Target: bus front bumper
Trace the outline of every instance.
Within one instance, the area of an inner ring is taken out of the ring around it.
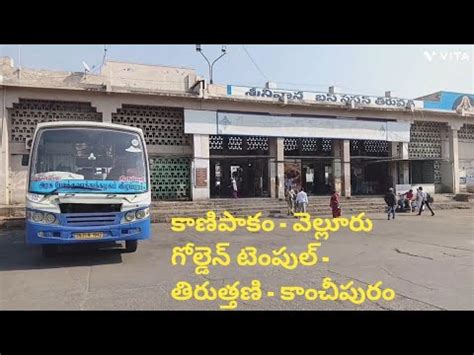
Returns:
[[[35,223],[30,221],[26,221],[26,244],[73,244],[93,242],[104,242],[149,239],[151,234],[150,219],[149,217],[145,219],[128,223],[104,226],[92,226],[70,227],[59,225],[53,225]]]

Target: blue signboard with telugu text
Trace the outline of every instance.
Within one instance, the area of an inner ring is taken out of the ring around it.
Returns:
[[[56,190],[59,192],[82,192],[82,190],[89,192],[116,193],[141,193],[147,191],[147,185],[145,182],[133,181],[118,181],[96,180],[81,180],[69,179],[67,180],[55,180],[31,181],[30,186],[30,191],[37,193],[50,193]]]

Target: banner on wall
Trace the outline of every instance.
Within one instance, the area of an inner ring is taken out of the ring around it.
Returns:
[[[286,116],[280,116],[257,114],[235,113],[192,110],[185,110],[185,134],[235,135],[310,138],[314,137],[321,138],[375,140],[401,142],[410,142],[410,122],[399,122],[369,121],[339,118],[325,118]]]

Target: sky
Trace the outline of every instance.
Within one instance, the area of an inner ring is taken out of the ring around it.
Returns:
[[[250,86],[264,86],[267,81],[275,82],[280,89],[297,89],[309,91],[326,91],[329,86],[336,86],[340,92],[373,95],[382,95],[387,91],[391,91],[393,97],[414,98],[439,91],[451,91],[465,93],[474,93],[474,46],[468,45],[293,45],[227,45],[227,54],[214,65],[214,83]],[[0,45],[0,56],[8,56],[13,58],[16,66],[38,69],[59,70],[78,72],[83,70],[82,61],[86,62],[93,71],[99,71],[104,55],[104,45]],[[204,59],[195,49],[195,45],[107,45],[107,59],[112,60],[146,64],[182,67],[195,69],[199,75],[208,78],[208,66]],[[212,61],[221,54],[221,46],[213,45],[202,45],[203,53]]]

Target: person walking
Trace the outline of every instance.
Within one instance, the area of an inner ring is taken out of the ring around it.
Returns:
[[[431,211],[431,215],[434,216],[435,214],[430,206],[430,202],[431,198],[426,192],[424,192],[422,187],[420,186],[418,189],[419,192],[421,196],[421,203],[418,215],[422,215],[421,214],[423,210],[423,207],[425,204],[427,208]]]
[[[287,216],[288,215],[294,215],[295,209],[295,204],[296,194],[295,190],[291,187],[286,191],[286,199],[288,210]]]
[[[233,198],[238,198],[238,193],[237,182],[235,176],[233,176],[231,181],[232,189]]]
[[[422,207],[423,197],[423,193],[422,189],[418,188],[417,190],[416,197],[416,206],[418,210],[419,213],[421,213],[421,212],[424,207],[423,205]]]
[[[330,204],[329,206],[331,207],[332,211],[333,218],[340,217],[341,215],[341,211],[339,193],[338,195],[337,191],[333,190],[332,193],[330,200]]]
[[[308,202],[308,198],[306,193],[304,190],[304,188],[301,188],[296,197],[297,208],[298,212],[301,212],[306,213]]]
[[[410,212],[414,212],[413,205],[413,198],[414,196],[413,191],[411,188],[405,195],[405,196],[408,201],[408,205],[410,209]]]
[[[392,219],[395,219],[395,210],[397,202],[396,200],[396,196],[392,187],[391,186],[388,190],[387,194],[385,195],[384,199],[388,207],[388,212],[387,210],[388,216],[388,220],[390,220],[390,214],[392,214]]]

